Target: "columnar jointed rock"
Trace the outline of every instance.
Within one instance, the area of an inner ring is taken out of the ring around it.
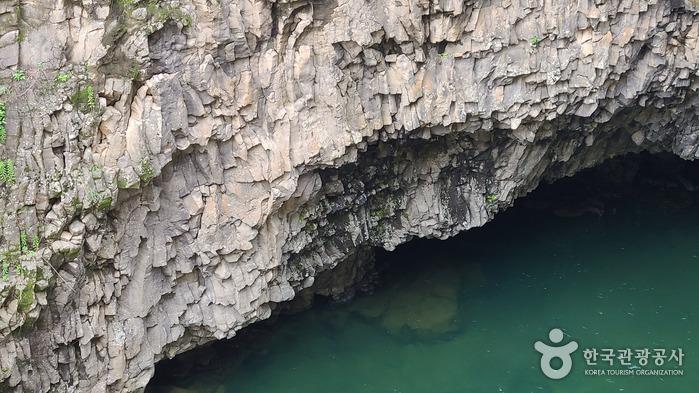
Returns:
[[[0,284],[0,379],[18,392],[126,392],[143,390],[156,362],[211,340],[234,336],[243,327],[268,317],[278,305],[313,284],[316,276],[375,245],[391,249],[415,236],[446,237],[486,222],[544,179],[564,176],[622,153],[641,150],[670,151],[690,160],[698,156],[699,18],[696,0],[509,0],[328,2],[88,0],[76,1],[0,0],[0,103],[6,104],[5,137],[0,139],[1,250],[8,265]]]

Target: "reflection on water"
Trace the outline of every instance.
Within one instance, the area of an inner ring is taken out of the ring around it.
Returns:
[[[375,293],[359,297],[349,304],[326,304],[287,318],[252,343],[227,354],[220,349],[205,366],[196,365],[193,372],[180,377],[169,375],[155,380],[149,388],[156,392],[317,393],[398,392],[406,393],[557,392],[695,392],[699,382],[697,333],[699,265],[699,209],[695,195],[678,188],[653,186],[638,198],[636,189],[605,201],[603,216],[580,209],[581,214],[553,214],[554,209],[514,208],[486,226],[446,241],[415,241],[381,258],[389,262]],[[584,376],[583,347],[612,348],[684,348],[684,376],[665,377],[637,376],[602,377]],[[573,356],[573,370],[567,378],[553,382],[542,375],[533,342],[545,339],[551,327],[563,328],[566,342],[575,339],[581,347]],[[580,184],[562,184],[540,192],[540,200],[563,199],[580,192]]]

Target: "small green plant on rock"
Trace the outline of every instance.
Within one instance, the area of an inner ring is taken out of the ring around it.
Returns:
[[[498,200],[497,195],[491,194],[486,196],[486,202],[491,205],[496,203]]]
[[[29,252],[29,245],[28,236],[26,232],[24,231],[20,231],[20,251],[23,255]]]
[[[14,271],[18,274],[22,276],[24,276],[27,274],[27,270],[22,264],[18,256],[14,260]]]
[[[96,98],[94,90],[94,86],[91,84],[89,84],[84,87],[79,89],[70,99],[71,103],[81,111],[84,113],[88,113],[94,111],[96,108]]]
[[[61,72],[56,75],[56,81],[59,83],[64,83],[68,82],[71,78],[72,77],[72,73],[70,72]]]
[[[438,56],[442,59],[448,59],[449,57],[449,53],[445,51],[446,52],[439,53]]]
[[[16,69],[12,74],[11,78],[12,78],[13,81],[23,81],[27,79],[26,73],[22,70],[20,69]]]
[[[537,35],[533,35],[535,36],[530,37],[529,42],[531,46],[535,47],[539,45],[541,41],[541,38]]]
[[[32,238],[32,249],[34,252],[38,251],[40,245],[40,241],[41,241],[38,235],[34,234]]]
[[[19,243],[19,252],[17,256],[24,255],[28,255],[33,256],[36,251],[38,251],[39,246],[40,242],[40,238],[36,234],[32,236],[31,241],[28,233],[24,230],[20,230]],[[17,271],[22,269],[21,265],[17,259],[16,264]]]
[[[134,81],[142,79],[141,78],[141,71],[138,63],[133,62],[127,72],[127,76],[132,80]]]
[[[14,162],[10,159],[6,159],[4,160],[0,160],[0,184],[4,184],[9,185],[15,183],[15,179]]]
[[[102,174],[102,169],[99,165],[95,164],[92,164],[90,167],[90,172],[92,176],[96,178],[97,177]]]
[[[97,204],[97,209],[101,211],[107,211],[111,206],[112,202],[112,198],[110,197],[105,197],[100,200]]]

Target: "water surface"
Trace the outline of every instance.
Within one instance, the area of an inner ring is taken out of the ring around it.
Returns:
[[[380,284],[373,294],[359,296],[349,304],[323,304],[300,314],[282,318],[273,328],[242,348],[216,349],[216,356],[182,377],[157,378],[150,388],[157,392],[304,393],[365,393],[608,392],[656,393],[661,392],[695,392],[699,383],[699,346],[696,339],[699,310],[699,211],[693,194],[665,185],[659,188],[623,191],[605,204],[605,214],[563,218],[547,210],[526,208],[526,201],[484,227],[446,241],[424,240],[412,242],[379,258],[389,266],[381,273]],[[683,348],[684,366],[665,365],[683,370],[684,376],[585,376],[582,349],[587,348]],[[566,334],[564,341],[576,340],[581,347],[573,356],[573,369],[569,376],[559,381],[548,380],[539,370],[539,354],[532,349],[535,340],[545,341],[550,328],[559,326]],[[540,200],[561,200],[578,194],[575,183],[540,192]]]

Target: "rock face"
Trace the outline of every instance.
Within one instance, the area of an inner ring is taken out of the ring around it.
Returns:
[[[154,371],[154,363],[215,339],[231,337],[246,326],[270,316],[277,306],[314,284],[315,277],[351,259],[369,258],[373,245],[390,249],[414,237],[446,237],[484,223],[542,181],[569,175],[616,155],[644,150],[673,152],[687,160],[699,157],[699,77],[699,3],[695,0],[429,0],[363,1],[173,0],[0,0],[0,258],[0,379],[6,388],[19,392],[130,392],[143,390]],[[322,291],[334,293],[333,281],[325,279]]]

